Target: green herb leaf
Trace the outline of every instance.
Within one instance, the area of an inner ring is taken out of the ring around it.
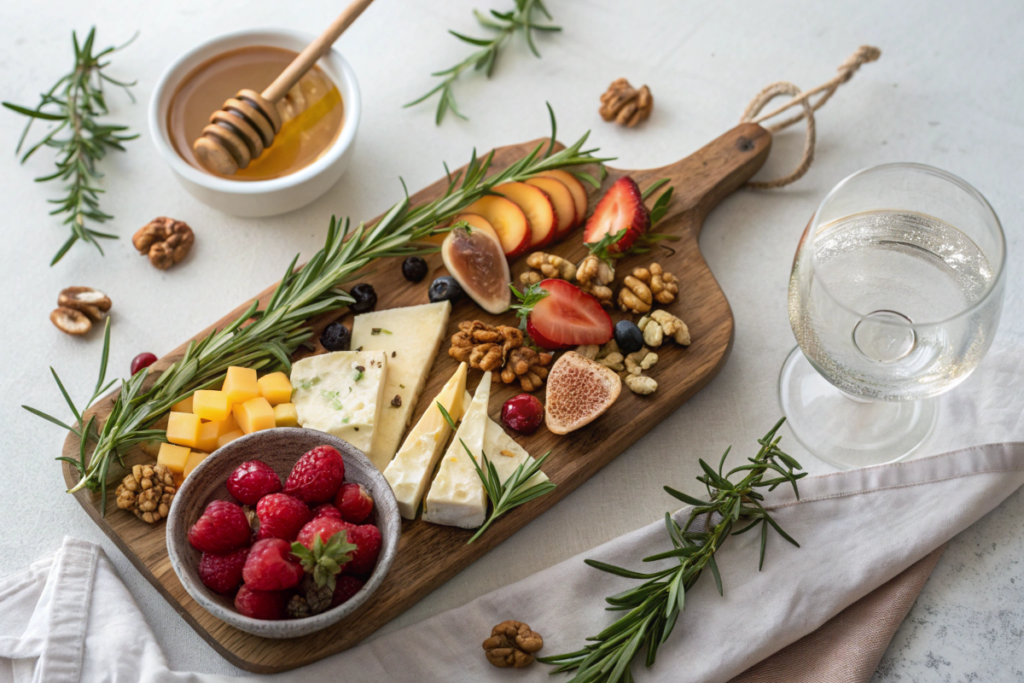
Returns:
[[[520,321],[520,329],[526,331],[527,318],[537,303],[549,295],[549,292],[541,288],[539,283],[532,284],[521,292],[511,282],[509,285],[514,295],[519,302],[510,306]]]

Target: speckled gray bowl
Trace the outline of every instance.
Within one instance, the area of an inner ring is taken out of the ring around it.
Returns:
[[[348,616],[368,600],[383,581],[394,560],[401,530],[401,520],[393,493],[384,477],[363,453],[342,439],[314,430],[294,428],[277,428],[256,432],[240,438],[219,449],[203,461],[188,477],[173,500],[166,527],[168,553],[174,570],[188,593],[202,606],[216,617],[245,632],[268,638],[289,638],[307,635],[325,628]],[[234,607],[233,597],[214,593],[200,581],[197,569],[201,554],[187,540],[188,529],[196,522],[209,502],[218,499],[233,500],[225,487],[226,478],[240,463],[251,460],[261,460],[271,466],[284,480],[299,457],[313,448],[324,444],[331,445],[342,454],[346,467],[344,480],[364,485],[371,493],[375,502],[371,520],[382,532],[382,546],[376,567],[365,585],[354,597],[337,607],[311,617],[280,621],[259,620],[241,615]]]

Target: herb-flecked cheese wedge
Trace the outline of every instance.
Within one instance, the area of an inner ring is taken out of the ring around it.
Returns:
[[[494,466],[502,483],[506,482],[513,475],[521,463],[528,467],[534,460],[525,449],[506,433],[500,424],[489,418],[486,427],[483,451]],[[543,472],[539,471],[525,483],[525,489],[549,480]]]
[[[319,430],[344,439],[365,453],[372,452],[380,435],[380,421],[388,359],[383,351],[342,351],[309,357],[293,363],[290,380],[293,387],[292,402],[295,406],[298,422],[302,427]]]

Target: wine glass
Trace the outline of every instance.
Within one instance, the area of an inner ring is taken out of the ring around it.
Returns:
[[[779,398],[790,427],[800,442],[817,457],[838,467],[846,468],[897,461],[911,454],[930,434],[937,420],[938,396],[968,378],[989,348],[1000,318],[1004,286],[1005,240],[998,218],[984,197],[966,182],[941,170],[920,164],[898,163],[865,169],[843,180],[825,197],[801,237],[794,260],[789,287],[789,317],[798,345],[785,361],[780,375]]]

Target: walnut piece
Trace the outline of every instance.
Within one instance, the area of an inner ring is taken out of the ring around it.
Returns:
[[[678,281],[673,274],[664,271],[660,264],[652,263],[649,268],[635,268],[630,275],[624,279],[623,288],[619,291],[618,300],[621,309],[626,312],[640,314],[648,312],[655,301],[662,304],[669,304],[676,299],[678,292]]]
[[[50,317],[51,322],[59,329],[64,332],[76,336],[85,334],[92,328],[92,321],[82,311],[61,306],[51,312]]]
[[[130,510],[140,519],[151,524],[167,517],[176,489],[173,475],[165,465],[134,465],[131,472],[126,476],[116,490],[116,501],[120,509]]]
[[[579,263],[576,270],[576,278],[578,286],[584,291],[591,294],[605,307],[610,307],[614,306],[613,293],[609,286],[615,279],[615,270],[613,265],[594,254],[590,254]]]
[[[140,254],[147,255],[152,265],[158,269],[165,270],[182,261],[188,254],[194,242],[194,234],[192,230],[186,223],[167,217],[159,217],[154,219],[137,231],[133,237],[133,244]]]
[[[687,326],[682,320],[665,310],[660,309],[651,312],[650,317],[654,322],[658,323],[661,327],[665,336],[671,337],[676,343],[687,347],[691,342],[691,338]]]
[[[523,391],[528,393],[535,391],[541,387],[548,374],[548,367],[554,358],[551,353],[538,352],[528,347],[520,347],[511,351],[504,368],[501,372],[501,378],[504,383],[510,384],[518,380]]]
[[[653,98],[648,87],[645,85],[638,89],[634,89],[625,78],[620,78],[611,83],[608,89],[601,97],[601,105],[599,112],[605,121],[614,121],[619,124],[628,127],[632,127],[648,118],[653,108]]]
[[[534,661],[534,653],[538,652],[543,646],[543,639],[541,635],[533,630],[526,624],[518,621],[508,620],[497,625],[492,629],[491,636],[484,641],[482,645],[487,659],[492,665],[501,668],[523,668]]]
[[[464,321],[459,324],[459,332],[452,336],[448,355],[460,362],[468,362],[471,367],[487,371],[497,370],[503,366],[510,352],[522,346],[524,338],[522,331],[517,328],[506,326],[492,327],[480,321]]]
[[[88,287],[77,286],[65,288],[61,291],[58,298],[58,306],[80,311],[96,322],[103,319],[104,313],[110,310],[112,303],[108,296],[102,292]]]
[[[641,395],[648,395],[653,393],[657,390],[658,384],[653,378],[643,375],[627,374],[624,381],[626,385],[633,393]]]
[[[641,350],[630,354],[625,357],[624,363],[626,372],[633,375],[641,375],[643,370],[647,370],[658,362],[658,355],[646,347],[642,347]]]
[[[575,265],[559,256],[542,252],[533,252],[527,259],[527,266],[541,272],[527,271],[520,275],[520,282],[527,286],[538,283],[545,278],[555,278],[570,281],[575,279],[577,270]]]

